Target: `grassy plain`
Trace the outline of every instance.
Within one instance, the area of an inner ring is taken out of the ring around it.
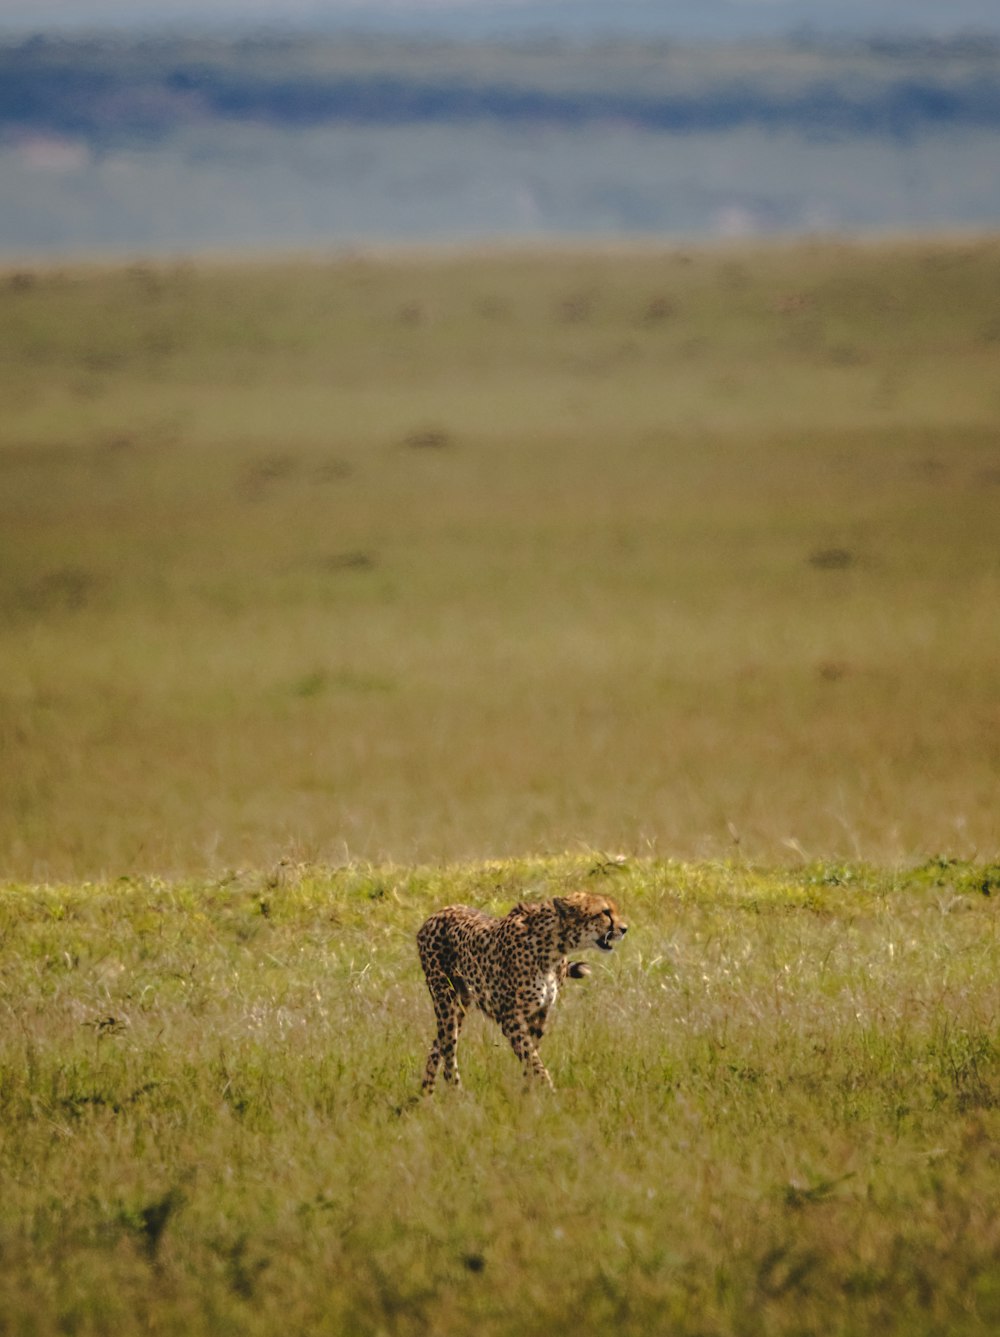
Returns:
[[[1000,757],[1000,554],[995,531],[1000,489],[1000,241],[969,241],[418,255],[344,255],[261,263],[188,262],[51,268],[4,275],[0,302],[0,868],[19,879],[215,872],[291,859],[438,862],[588,848],[620,848],[695,859],[736,853],[769,864],[815,857],[910,862],[935,853],[995,858]]]
[[[581,1333],[741,1335],[989,1334],[1000,1324],[1000,1069],[995,1017],[1000,1003],[999,869],[934,861],[904,874],[826,864],[765,876],[738,862],[712,865],[568,857],[446,868],[294,867],[212,881],[139,879],[45,887],[7,884],[0,895],[0,1326],[5,1334],[266,1334]],[[558,1090],[523,1094],[518,1065],[497,1032],[472,1019],[463,1038],[464,1091],[415,1097],[433,1026],[412,937],[426,912],[454,899],[496,907],[584,884],[617,896],[631,920],[628,942],[564,992],[543,1049]]]

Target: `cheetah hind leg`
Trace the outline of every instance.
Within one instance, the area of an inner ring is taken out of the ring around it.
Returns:
[[[448,982],[446,988],[432,993],[437,1023],[437,1034],[429,1052],[422,1085],[422,1093],[429,1094],[434,1090],[439,1065],[444,1061],[443,1076],[446,1082],[456,1087],[462,1086],[457,1064],[457,1048],[459,1036],[466,1016],[466,1008],[458,991]]]

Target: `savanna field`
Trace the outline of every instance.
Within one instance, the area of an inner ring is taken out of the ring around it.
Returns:
[[[1000,241],[980,240],[374,255],[9,269],[0,283],[0,1333],[337,1333],[989,1334],[1000,1325],[999,773],[1000,769]],[[496,1028],[471,1020],[461,1041],[464,1089],[415,1098],[434,1023],[412,940],[424,916],[451,901],[495,910],[580,887],[616,897],[631,924],[627,941],[564,990],[541,1051],[558,1089],[524,1093],[517,1063]]]

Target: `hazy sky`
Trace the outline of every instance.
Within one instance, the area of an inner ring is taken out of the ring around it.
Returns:
[[[97,26],[136,27],[244,23],[258,25],[349,22],[351,26],[432,27],[436,30],[475,33],[478,25],[498,31],[515,26],[543,24],[576,32],[613,27],[636,31],[718,36],[774,33],[802,26],[842,31],[905,30],[939,33],[970,31],[1000,33],[1000,0],[34,0],[0,0],[0,31],[21,32]]]

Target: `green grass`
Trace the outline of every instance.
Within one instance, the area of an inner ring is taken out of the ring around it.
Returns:
[[[693,858],[740,855],[773,865],[802,857],[910,863],[933,854],[996,858],[1000,674],[997,349],[1000,245],[989,240],[704,250],[619,249],[62,268],[7,275],[0,298],[0,860],[8,876],[38,880],[151,873],[210,874],[291,859],[435,862],[601,847]]]
[[[361,1334],[602,1332],[700,1334],[988,1334],[1000,1323],[998,979],[997,867],[937,861],[892,874],[860,865],[814,864],[768,875],[742,864],[686,864],[582,857],[445,867],[282,867],[218,881],[139,879],[51,886],[7,884],[0,895],[0,964],[6,1020],[0,1031],[0,1323],[7,1334],[343,1332]],[[412,939],[425,913],[454,899],[492,906],[594,884],[619,900],[630,921],[629,940],[586,981],[567,984],[542,1049],[558,1090],[524,1094],[516,1061],[494,1027],[472,1020],[463,1039],[464,1090],[415,1099],[433,1022]]]

